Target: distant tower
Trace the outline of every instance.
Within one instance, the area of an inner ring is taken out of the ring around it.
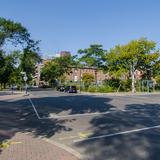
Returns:
[[[71,56],[71,53],[68,51],[61,51],[60,53],[60,57]]]

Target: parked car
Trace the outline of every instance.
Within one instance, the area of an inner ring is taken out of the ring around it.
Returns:
[[[65,86],[62,85],[57,87],[57,91],[59,91],[64,92],[65,90]]]
[[[77,89],[76,86],[66,86],[65,91],[65,92],[72,93],[77,93]]]

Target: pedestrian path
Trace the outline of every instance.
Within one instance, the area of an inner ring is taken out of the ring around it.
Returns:
[[[30,134],[22,133],[18,132],[20,133],[16,133],[14,137],[8,141],[6,147],[0,154],[0,160],[79,160],[79,159],[70,153],[54,145],[47,142],[42,139],[34,137],[31,135]]]

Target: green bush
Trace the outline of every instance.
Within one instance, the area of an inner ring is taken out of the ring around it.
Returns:
[[[127,91],[125,92],[131,91],[131,83],[132,83],[131,79],[127,79],[129,80],[125,80],[121,81],[121,82],[120,90],[118,91]]]
[[[104,93],[113,92],[114,90],[114,88],[110,86],[103,86],[105,85],[97,87],[95,86],[89,86],[87,91],[90,92],[97,92]]]
[[[101,93],[106,93],[115,91],[114,90],[114,88],[110,86],[102,86],[98,87],[98,90],[97,91]]]
[[[111,79],[102,81],[104,82],[102,83],[106,86],[109,86],[113,88],[118,88],[120,84],[120,79],[117,79],[113,78]]]
[[[90,92],[96,92],[97,91],[97,87],[95,86],[89,86],[87,91]]]

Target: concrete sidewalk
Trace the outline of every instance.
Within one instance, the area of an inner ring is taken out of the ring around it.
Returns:
[[[54,145],[45,141],[45,140],[38,138],[36,138],[28,134],[24,133],[16,133],[16,135],[11,139],[7,142],[7,148],[4,149],[0,154],[0,160],[79,160],[76,156]]]

